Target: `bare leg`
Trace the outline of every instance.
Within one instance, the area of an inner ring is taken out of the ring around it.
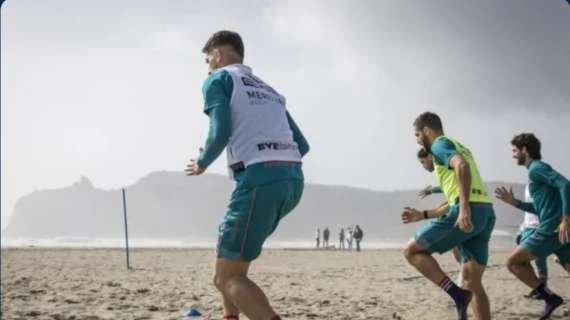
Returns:
[[[439,285],[446,276],[435,259],[431,255],[428,251],[418,244],[413,240],[409,242],[404,250],[404,254],[408,262],[414,267],[423,275],[435,284]]]
[[[460,255],[459,248],[458,247],[454,247],[452,251],[454,257],[456,261],[459,265],[459,269],[458,274],[456,281],[456,282],[458,286],[463,287],[463,274],[462,276],[463,269],[461,261],[461,257]]]
[[[231,301],[226,295],[222,293],[222,298],[223,314],[226,315],[234,315],[238,316],[240,312],[239,311],[239,310]]]
[[[519,247],[515,249],[515,250],[509,258],[507,262],[507,266],[510,272],[514,274],[521,281],[528,286],[533,289],[537,288],[540,284],[540,281],[537,277],[530,263],[535,257],[525,250]]]
[[[229,307],[229,311],[235,311],[230,308],[235,307],[245,314],[250,320],[265,320],[273,318],[276,314],[271,307],[267,298],[261,289],[246,276],[250,265],[248,262],[240,261],[231,261],[220,257],[216,262],[216,274],[214,278],[215,285],[222,294],[224,300],[229,300],[227,307],[224,301],[224,308]]]
[[[471,305],[472,310],[477,320],[489,320],[491,319],[489,299],[482,284],[482,277],[485,270],[485,266],[480,265],[473,259],[463,264],[462,271],[464,278],[464,286],[473,293],[474,298]]]

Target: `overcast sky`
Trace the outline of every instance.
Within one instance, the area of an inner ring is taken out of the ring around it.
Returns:
[[[417,149],[411,123],[421,111],[432,110],[441,115],[447,134],[463,142],[474,152],[484,180],[526,182],[526,172],[511,159],[509,140],[515,133],[534,131],[544,143],[543,157],[560,171],[570,177],[570,7],[565,0],[445,1],[351,1],[347,0],[291,1],[137,1],[9,0],[2,6],[2,208],[2,229],[17,199],[35,190],[68,186],[85,174],[98,188],[109,189],[130,185],[149,172],[159,170],[182,171],[189,158],[196,155],[207,134],[208,120],[202,112],[201,86],[207,70],[201,48],[210,34],[223,28],[241,33],[246,47],[245,61],[255,72],[287,97],[288,107],[313,147],[305,162],[306,180],[311,183],[346,185],[381,190],[410,189],[436,182],[434,178],[421,170],[415,159]],[[208,171],[226,174],[224,155]]]

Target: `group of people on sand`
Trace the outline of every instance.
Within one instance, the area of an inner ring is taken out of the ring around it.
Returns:
[[[352,251],[353,249],[353,243],[355,244],[357,253],[361,250],[361,242],[364,236],[363,231],[359,225],[350,225],[345,228],[343,227],[340,228],[338,236],[338,249]],[[320,228],[317,228],[315,236],[316,246],[317,249],[322,248],[324,249],[335,248],[335,245],[330,245],[330,236],[331,234],[328,226],[323,229],[322,234],[322,245],[321,242],[321,232]]]
[[[251,68],[243,64],[244,45],[239,34],[231,31],[219,31],[210,36],[203,49],[209,75],[202,88],[204,99],[204,112],[210,119],[209,133],[204,147],[196,159],[191,159],[185,170],[189,176],[201,175],[226,148],[229,170],[236,184],[220,227],[214,281],[222,300],[222,320],[237,320],[242,313],[252,320],[277,320],[282,319],[272,307],[262,289],[248,277],[250,265],[260,254],[265,240],[276,230],[280,221],[297,206],[303,193],[304,183],[302,159],[309,151],[309,144],[286,107],[286,98],[253,73]],[[458,319],[465,320],[470,305],[476,320],[491,319],[490,302],[482,281],[489,256],[489,242],[495,223],[495,211],[472,152],[457,140],[445,135],[440,116],[431,112],[424,112],[417,117],[412,126],[412,132],[423,149],[420,160],[429,171],[434,171],[446,201],[436,208],[425,210],[406,207],[401,214],[402,223],[429,220],[406,246],[404,252],[405,259],[424,276],[450,296],[456,306]],[[548,288],[544,275],[537,276],[531,264],[554,254],[563,268],[570,272],[570,182],[542,159],[540,140],[531,133],[516,134],[510,142],[515,163],[528,169],[528,199],[517,199],[510,188],[501,187],[494,191],[497,198],[523,211],[536,216],[521,235],[519,243],[510,256],[506,268],[532,290],[532,296],[545,302],[542,319],[547,319],[564,302],[561,297]],[[432,254],[450,251],[455,249],[461,265],[462,285],[452,281],[440,267]],[[504,154],[505,150],[489,150],[497,155]],[[509,143],[505,141],[505,149],[509,148]]]

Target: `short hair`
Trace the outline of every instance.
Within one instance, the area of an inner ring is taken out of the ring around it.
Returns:
[[[414,122],[414,125],[417,130],[421,130],[425,127],[431,128],[432,130],[440,132],[443,132],[443,128],[441,120],[438,115],[432,112],[424,112],[418,116]]]
[[[203,53],[209,53],[213,48],[224,45],[229,45],[239,56],[243,61],[244,55],[244,45],[241,36],[237,33],[232,31],[224,30],[220,30],[222,31],[215,32],[207,41],[202,50]]]
[[[417,156],[419,159],[423,159],[429,156],[429,155],[428,151],[425,148],[421,148],[421,150],[420,148],[417,154]]]
[[[515,135],[511,141],[511,144],[521,150],[525,148],[532,159],[539,160],[542,158],[541,153],[541,143],[537,137],[532,133],[520,133],[522,134]]]

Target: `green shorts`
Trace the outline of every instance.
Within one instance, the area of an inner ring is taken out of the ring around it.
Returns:
[[[541,256],[543,257],[538,257],[535,259],[535,263],[537,270],[540,275],[545,275],[548,273],[547,266],[547,257],[545,256]],[[525,241],[529,238],[536,232],[536,228],[524,228],[520,233],[518,237],[517,245]]]
[[[294,209],[299,202],[303,192],[304,184],[303,180],[289,179],[249,188],[238,186],[233,192],[223,221],[219,227],[219,235],[217,249],[217,257],[232,260],[252,261],[260,255],[265,240],[271,235],[278,225],[281,219]]]
[[[539,229],[529,237],[521,241],[520,247],[529,252],[538,259],[541,258],[545,258],[552,254],[555,254],[563,265],[570,263],[570,244],[563,245],[559,240],[558,233],[550,235],[542,233]]]
[[[517,245],[521,245],[519,244],[524,241],[530,237],[535,233],[536,229],[532,228],[524,228],[519,234],[517,237],[517,241],[516,242]]]
[[[474,258],[478,264],[486,266],[488,261],[489,242],[495,223],[495,214],[491,204],[478,204],[470,203],[471,211],[471,218],[474,229],[469,233],[462,232],[455,224],[459,213],[459,206],[455,205],[450,208],[447,214],[424,225],[415,235],[415,241],[420,245],[432,253],[444,253],[458,246],[462,264]]]

